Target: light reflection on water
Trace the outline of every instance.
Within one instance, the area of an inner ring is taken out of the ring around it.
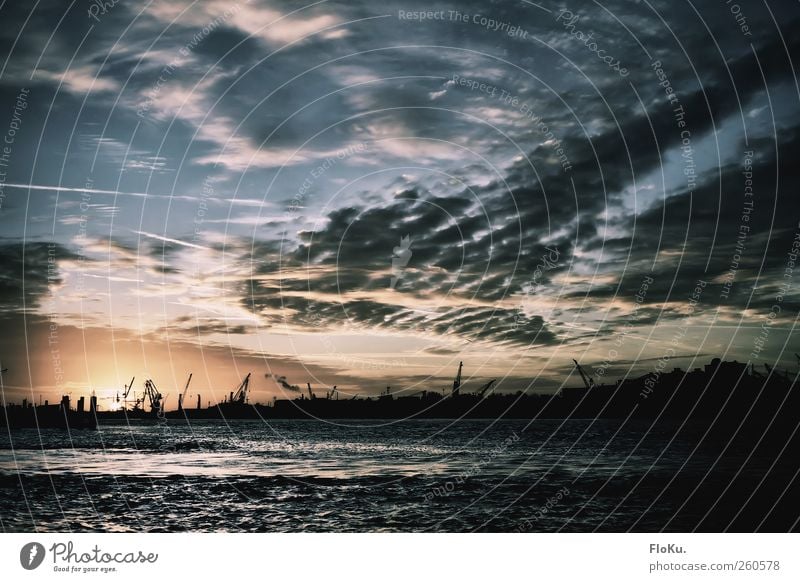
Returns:
[[[691,454],[697,436],[688,431],[668,445],[675,429],[632,425],[612,439],[618,425],[609,422],[569,421],[540,421],[528,427],[524,421],[487,422],[416,421],[382,426],[364,426],[365,422],[332,424],[313,421],[238,421],[230,423],[207,421],[187,424],[103,426],[97,431],[22,430],[0,436],[0,523],[4,531],[83,531],[305,531],[514,531],[522,521],[538,514],[534,531],[589,531],[599,526],[612,531],[672,529],[691,530],[704,515],[703,506],[680,506],[716,459],[715,471],[706,482],[724,485],[739,468],[743,459],[733,454],[719,460],[711,452]],[[570,493],[541,516],[541,508],[563,487]],[[705,529],[721,529],[722,515]],[[757,477],[757,466],[747,471]]]

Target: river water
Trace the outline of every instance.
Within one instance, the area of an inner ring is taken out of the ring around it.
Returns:
[[[797,527],[797,460],[735,444],[705,442],[701,429],[608,421],[569,420],[565,421],[340,421],[278,421],[201,421],[104,425],[98,431],[18,430],[0,435],[0,525],[3,531],[137,531],[160,532],[201,531],[289,532],[304,531],[425,531],[786,531]]]

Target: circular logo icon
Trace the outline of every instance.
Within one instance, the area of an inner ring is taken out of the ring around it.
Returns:
[[[33,570],[40,566],[45,557],[45,549],[43,545],[37,542],[30,542],[23,546],[20,552],[20,562],[23,568],[27,570]]]

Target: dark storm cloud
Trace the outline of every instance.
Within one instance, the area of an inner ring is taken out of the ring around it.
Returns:
[[[257,311],[266,310],[269,314],[267,320],[275,323],[314,329],[340,328],[344,326],[376,333],[383,331],[429,333],[442,336],[450,336],[462,340],[489,340],[501,343],[507,342],[526,345],[545,345],[555,343],[557,338],[540,316],[527,316],[519,310],[482,307],[447,308],[443,307],[430,310],[414,309],[367,300],[325,301],[300,296],[265,292],[254,292],[249,299],[248,305]]]
[[[740,143],[741,161],[720,169],[719,176],[709,174],[698,189],[673,196],[642,213],[627,227],[632,236],[605,241],[610,254],[629,255],[630,271],[615,285],[595,286],[588,292],[575,292],[575,296],[609,299],[616,294],[628,297],[634,295],[645,275],[652,274],[655,280],[648,290],[649,301],[656,303],[667,301],[685,302],[699,280],[714,282],[701,303],[711,308],[719,301],[724,279],[735,263],[733,291],[724,303],[739,308],[754,306],[769,307],[773,301],[763,291],[751,296],[753,286],[758,280],[760,288],[781,280],[793,242],[798,232],[800,207],[797,197],[782,194],[800,189],[800,176],[794,161],[800,153],[800,136],[795,130],[786,133],[778,144],[768,139],[752,140],[749,146]],[[752,199],[745,197],[744,151],[753,151],[752,172],[755,194]],[[667,258],[654,260],[659,252]]]
[[[48,304],[58,293],[64,278],[59,262],[83,259],[60,244],[49,242],[29,242],[25,243],[0,243],[0,322],[3,332],[0,336],[0,353],[2,357],[2,368],[9,368],[10,372],[4,375],[5,399],[17,394],[16,386],[26,386],[32,378],[52,382],[52,376],[44,377],[42,370],[52,370],[53,366],[50,349],[38,349],[53,340],[53,324],[46,313],[53,310]],[[74,329],[67,327],[68,333]]]
[[[62,274],[59,267],[59,261],[76,259],[80,257],[59,243],[37,242],[29,243],[10,243],[0,244],[0,309],[4,317],[10,317],[25,310],[32,311],[41,306],[42,302],[51,292],[51,287],[55,289],[62,283]]]
[[[188,337],[194,336],[200,338],[213,334],[221,334],[225,335],[234,334],[244,334],[250,331],[248,327],[243,325],[231,325],[223,320],[216,320],[212,318],[194,316],[182,316],[177,318],[164,330],[170,334],[177,334],[184,335]]]
[[[495,299],[508,294],[514,266],[524,273],[531,271],[544,246],[528,250],[549,226],[577,223],[556,244],[567,251],[580,228],[579,246],[606,245],[606,262],[611,265],[615,256],[625,260],[630,269],[616,283],[567,294],[585,298],[609,298],[616,295],[631,297],[640,284],[643,268],[661,252],[681,252],[681,265],[659,266],[650,301],[684,300],[699,279],[711,279],[724,275],[735,252],[737,223],[741,221],[741,205],[729,203],[731,193],[722,205],[718,192],[741,192],[741,167],[730,166],[721,170],[720,185],[710,173],[697,191],[681,193],[635,217],[616,222],[631,235],[610,240],[597,227],[596,214],[608,207],[632,178],[657,170],[664,161],[663,152],[682,143],[671,105],[661,104],[643,113],[635,102],[629,102],[632,113],[618,126],[593,138],[591,143],[573,136],[566,142],[575,162],[569,189],[562,175],[535,177],[521,161],[502,182],[511,189],[504,193],[497,183],[481,190],[482,206],[493,215],[515,215],[519,219],[497,226],[481,216],[464,214],[471,205],[467,197],[447,199],[460,204],[453,224],[446,224],[430,209],[443,204],[393,204],[377,209],[346,208],[329,213],[324,229],[303,233],[296,260],[336,266],[335,278],[340,279],[347,268],[386,268],[387,251],[382,257],[373,251],[396,245],[397,233],[420,232],[427,233],[414,243],[414,264],[455,272],[466,266],[466,275],[481,282],[481,297]],[[763,88],[751,80],[759,67],[754,54],[745,54],[722,68],[705,71],[702,89],[680,94],[686,125],[697,139],[750,102]],[[771,232],[773,243],[790,242],[797,208],[783,198],[785,224],[768,224],[764,213],[750,224],[755,241],[758,233]],[[790,67],[775,65],[784,50],[779,39],[758,48],[759,55],[772,63],[764,71],[770,83],[786,81]],[[372,305],[363,311],[353,304],[358,321],[380,326],[396,308]],[[670,308],[640,314],[637,325],[647,325],[683,315]],[[756,160],[755,174],[768,177],[775,160]],[[761,182],[759,204],[770,208],[770,182]],[[427,278],[412,267],[405,276],[412,289]],[[338,291],[365,287],[363,277],[350,277],[353,287],[337,286]],[[752,275],[744,265],[737,275],[742,283]],[[729,228],[729,235],[716,240],[713,232]],[[790,51],[795,51],[798,39],[796,34],[788,39]],[[786,168],[785,188],[791,189],[791,168]],[[783,146],[791,161],[794,147],[790,142]],[[753,142],[752,147],[761,152],[766,144]],[[319,289],[327,293],[333,287],[322,282]],[[627,152],[627,164],[620,162],[620,153]],[[703,254],[716,245],[715,257]],[[320,280],[306,283],[311,290]],[[731,77],[738,91],[731,91]],[[499,242],[497,252],[488,253]],[[483,329],[498,332],[492,325]]]

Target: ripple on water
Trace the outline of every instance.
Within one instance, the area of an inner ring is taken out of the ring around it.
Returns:
[[[538,423],[525,430],[524,422],[510,421],[500,423],[416,421],[407,425],[365,426],[294,421],[266,423],[246,422],[225,424],[210,422],[171,427],[168,432],[157,426],[112,426],[65,436],[62,431],[17,431],[0,441],[0,521],[3,531],[504,531],[512,531],[529,522],[532,531],[653,530],[723,529],[758,487],[772,460],[744,465],[740,448],[721,459],[717,451],[691,454],[697,441],[671,440],[674,432],[647,433],[647,427],[631,426],[624,438],[612,439],[617,427],[609,423]],[[798,493],[790,478],[798,463],[785,461],[778,464],[758,493],[790,501]],[[784,504],[776,506],[769,523],[776,531],[789,528],[799,509]],[[737,503],[722,503],[707,517],[708,499],[717,499],[741,468],[730,498]],[[743,511],[739,528],[753,527],[765,512]],[[509,445],[503,441],[515,433],[520,439]],[[552,503],[563,488],[569,492]]]

